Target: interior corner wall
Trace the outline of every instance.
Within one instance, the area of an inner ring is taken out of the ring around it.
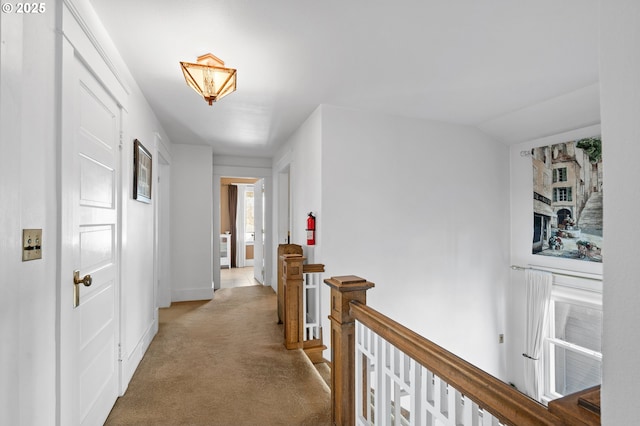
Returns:
[[[640,157],[640,53],[640,3],[636,0],[602,0],[600,4],[601,17],[600,40],[600,65],[601,107],[605,195],[604,220],[606,257],[604,261],[604,292],[603,379],[601,396],[603,425],[626,425],[637,424],[640,417],[640,405],[635,401],[637,387],[640,382],[640,369],[637,364],[640,345],[637,330],[640,323],[640,293],[638,285],[640,274],[640,245],[637,240],[640,233],[640,222],[635,218],[640,206],[640,169],[637,162]]]
[[[172,301],[204,300],[213,299],[213,183],[213,152],[211,146],[205,146],[182,144],[173,144],[172,149],[171,188],[171,219],[172,263],[171,267],[172,281]]]
[[[273,217],[272,226],[274,234],[282,231],[282,217],[287,216],[287,212],[279,212],[284,209],[286,203],[282,202],[287,183],[281,182],[283,170],[287,170],[290,184],[290,224],[291,228],[290,243],[302,246],[304,255],[307,263],[322,263],[321,249],[322,245],[321,182],[321,129],[322,105],[310,114],[303,124],[299,127],[274,157],[272,165],[273,171]],[[310,246],[306,245],[306,220],[309,212],[313,212],[317,219],[316,246]],[[277,254],[273,259],[272,269],[273,273],[272,281],[274,290],[277,290]],[[274,253],[277,253],[277,246],[286,242],[285,237],[281,235],[274,239]]]
[[[289,230],[290,232],[290,179],[292,151],[292,141],[290,139],[281,146],[274,156],[272,160],[271,168],[273,172],[273,178],[272,215],[271,228],[273,232],[272,247],[274,255],[270,261],[272,274],[271,281],[273,290],[277,292],[277,262],[278,244],[286,244],[290,239]],[[269,261],[267,257],[265,261]]]
[[[291,237],[291,243],[301,245],[307,263],[322,263],[321,249],[322,245],[323,221],[321,205],[321,172],[321,136],[322,106],[315,110],[295,133],[290,140],[293,148],[290,167],[291,179],[291,224],[292,228]],[[312,246],[307,246],[306,231],[306,219],[311,211],[316,218],[317,229],[316,236],[316,244]]]
[[[503,349],[498,336],[504,332],[504,293],[508,275],[509,236],[508,167],[508,148],[471,128],[427,121],[394,117],[325,106],[322,110],[322,170],[322,217],[319,223],[326,277],[341,275],[358,275],[376,284],[367,294],[369,305],[497,377],[504,377]],[[323,319],[328,313],[328,302],[324,299]]]

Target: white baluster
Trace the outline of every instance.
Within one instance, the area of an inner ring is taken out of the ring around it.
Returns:
[[[420,364],[408,357],[407,358],[409,364],[408,368],[409,372],[409,395],[410,426],[418,426],[422,425],[422,417],[423,419],[421,403],[422,399],[421,374],[422,370]]]
[[[364,424],[361,419],[361,415],[363,404],[361,398],[363,386],[363,375],[358,373],[364,370],[362,361],[364,353],[363,352],[364,329],[361,323],[356,321],[355,326],[355,380],[355,398],[356,400],[354,405],[355,411],[356,424],[360,425]]]
[[[320,339],[320,326],[321,322],[320,315],[320,285],[322,284],[321,279],[322,281],[322,275],[318,274],[313,274],[313,283],[315,290],[316,298],[315,303],[316,301],[315,320],[314,318],[315,327],[313,335],[314,339]]]
[[[437,426],[501,426],[500,422],[492,415],[479,408],[478,405],[446,382],[360,323],[356,322],[356,423],[361,426],[386,425]]]
[[[457,391],[453,388],[447,384],[445,387],[447,402],[447,417],[450,423],[448,424],[456,425],[456,412],[457,406],[456,395]]]

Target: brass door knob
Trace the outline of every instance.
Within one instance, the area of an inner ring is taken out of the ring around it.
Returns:
[[[85,275],[82,279],[79,276],[79,271],[74,271],[74,284],[82,284],[85,286],[91,286],[92,282],[92,278],[90,274]]]

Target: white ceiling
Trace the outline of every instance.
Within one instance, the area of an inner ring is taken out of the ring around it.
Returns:
[[[212,145],[216,154],[270,157],[319,104],[330,104],[475,126],[505,143],[513,143],[599,122],[598,87],[598,0],[270,0],[90,0],[172,142]],[[226,66],[238,69],[238,90],[211,107],[185,84],[178,62],[195,60],[197,56],[210,52],[224,60]]]

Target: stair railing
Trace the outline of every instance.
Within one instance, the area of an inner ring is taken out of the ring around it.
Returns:
[[[366,305],[366,291],[375,285],[357,276],[340,276],[325,280],[331,290],[332,405],[332,420],[334,425],[346,426],[359,425],[411,425],[484,426],[599,425],[599,417],[590,417],[588,413],[578,419],[572,415],[566,416],[559,410],[555,413],[515,389]]]

